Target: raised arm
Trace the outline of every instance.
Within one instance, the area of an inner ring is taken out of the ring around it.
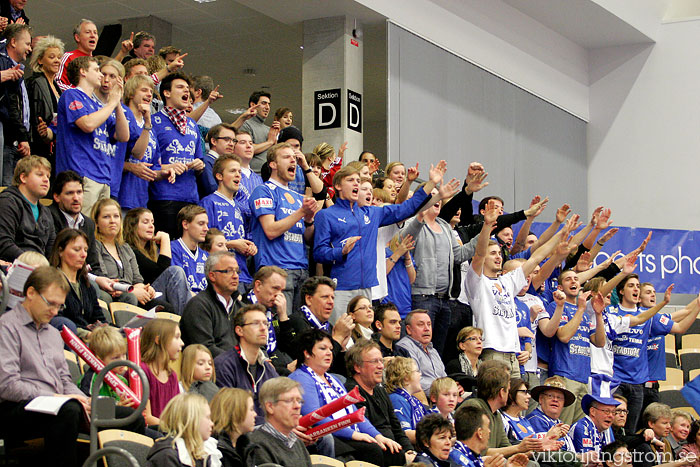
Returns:
[[[571,239],[569,239],[569,234],[576,223],[577,217],[575,214],[563,229],[544,244],[542,248],[538,248],[523,265],[523,273],[527,276],[554,250],[561,241],[565,241],[570,248]]]
[[[604,304],[604,300],[602,294],[598,293],[595,298],[596,303],[600,304],[602,302],[603,306],[593,306],[596,325],[596,331],[590,338],[591,343],[597,347],[600,348],[604,347],[606,343],[606,337],[605,324],[603,320]],[[581,306],[581,301],[582,299],[585,307],[586,305],[586,299],[584,297],[585,293],[579,294],[579,306]]]
[[[583,243],[583,245],[589,252],[594,245],[594,242],[602,230],[606,229],[611,225],[612,221],[610,217],[611,215],[611,209],[603,209],[595,216],[595,223],[591,232],[586,238]]]
[[[551,239],[557,231],[561,225],[566,219],[571,212],[569,204],[564,204],[556,211],[555,219],[549,227],[540,235],[538,239],[530,248],[531,253],[537,250],[541,246]]]
[[[591,257],[595,258],[602,248],[619,230],[618,228],[612,228],[605,233],[590,249]]]
[[[673,324],[671,331],[671,333],[676,334],[682,334],[686,332],[697,317],[698,313],[700,310],[700,294],[697,299],[694,300],[685,307],[690,311],[681,321]]]
[[[485,259],[488,252],[488,244],[491,233],[496,225],[496,223],[498,216],[498,212],[496,207],[495,200],[489,200],[486,207],[484,215],[484,222],[477,242],[476,251],[472,259],[471,264],[472,269],[477,275],[481,276]]]
[[[630,316],[630,327],[633,327],[642,324],[650,319],[661,310],[669,303],[674,284],[671,284],[666,290],[664,294],[664,298],[662,302],[658,303],[653,307],[643,312],[636,316]]]
[[[633,255],[628,257],[620,273],[619,273],[612,279],[606,282],[600,290],[601,293],[604,297],[611,293],[624,278],[633,273],[637,266],[636,262],[637,258],[637,255]]]
[[[408,167],[406,173],[406,178],[399,191],[396,199],[396,203],[401,203],[407,199],[410,191],[410,187],[412,183],[416,180],[419,174],[418,167],[418,161],[414,167]]]
[[[577,298],[577,311],[569,322],[559,328],[556,333],[558,339],[563,343],[568,343],[575,334],[582,320],[586,305],[586,300],[590,294],[590,292],[582,292]],[[583,297],[583,303],[581,302]]]
[[[294,226],[301,219],[312,217],[315,212],[316,202],[311,198],[304,198],[302,206],[288,216],[279,220],[275,220],[274,215],[270,214],[261,215],[259,218],[260,223],[264,231],[266,236],[269,240],[273,240],[283,234]]]
[[[621,252],[617,251],[606,260],[598,265],[588,269],[578,274],[580,284],[583,284],[592,278],[596,276],[612,264],[612,261],[615,256]],[[580,257],[586,259],[588,263],[593,256],[591,252],[586,252]]]
[[[548,198],[541,202],[539,194],[531,200],[530,208],[537,207],[537,208],[534,212],[530,210],[526,211],[526,219],[524,223],[521,227],[510,251],[511,255],[518,253],[524,249],[525,243],[530,230],[530,228],[535,218],[541,214],[545,208],[548,201]]]
[[[543,319],[539,321],[538,326],[543,335],[550,338],[554,336],[559,328],[561,321],[566,296],[561,290],[555,290],[553,293],[553,298],[556,305],[554,312],[550,319]]]

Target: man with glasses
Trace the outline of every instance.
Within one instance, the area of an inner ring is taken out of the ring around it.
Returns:
[[[234,315],[233,322],[234,330],[238,338],[238,345],[216,357],[214,363],[216,374],[216,384],[220,387],[229,387],[238,388],[250,391],[253,395],[254,407],[257,413],[256,425],[263,423],[264,414],[259,398],[260,387],[265,381],[279,376],[277,372],[262,349],[268,343],[268,322],[264,306],[259,303],[245,306]]]
[[[234,154],[234,149],[237,142],[234,126],[222,122],[211,127],[206,136],[206,141],[209,146],[209,150],[204,154],[203,159],[205,166],[203,171],[200,177],[198,186],[200,198],[203,198],[216,191],[219,183],[213,171],[213,166],[217,159],[221,156]]]
[[[576,399],[575,395],[566,389],[565,383],[562,377],[554,376],[545,380],[544,384],[536,387],[531,390],[532,398],[538,401],[539,405],[534,411],[529,414],[526,418],[531,424],[536,433],[546,433],[555,428],[559,429],[560,440],[565,442],[562,449],[574,452],[574,447],[570,437],[565,436],[569,430],[569,425],[563,424],[559,418],[564,407],[566,407],[574,403]]]
[[[77,435],[86,413],[90,413],[90,401],[73,382],[63,353],[64,345],[58,330],[48,324],[62,308],[70,287],[63,274],[55,268],[46,266],[35,269],[28,278],[24,287],[25,300],[0,318],[0,348],[3,356],[0,362],[0,417],[16,442],[43,435],[46,461],[54,465],[77,465]],[[37,396],[67,396],[72,398],[62,405],[56,416],[25,410],[25,406]]]
[[[207,288],[188,301],[184,309],[180,325],[183,341],[186,345],[195,344],[202,344],[208,348],[214,358],[228,350],[233,349],[237,340],[233,330],[232,318],[243,305],[238,291],[239,273],[239,267],[234,253],[225,251],[212,253],[205,262],[204,269],[208,284]]]
[[[384,465],[390,466],[403,465],[412,461],[415,454],[412,450],[412,445],[402,428],[400,423],[394,412],[393,405],[385,388],[381,385],[383,376],[384,362],[380,348],[376,342],[367,340],[361,339],[350,348],[346,355],[346,365],[349,378],[346,380],[345,386],[348,392],[358,385],[361,396],[365,399],[365,403],[358,403],[356,407],[366,407],[366,417],[381,434],[374,438],[383,444]]]
[[[294,432],[300,418],[303,401],[299,383],[286,377],[278,377],[266,381],[259,390],[259,401],[265,412],[265,423],[247,436],[251,444],[247,451],[247,460],[255,465],[272,464],[280,465],[284,467],[311,467],[311,461],[310,456],[304,445]]]
[[[603,446],[609,444],[615,440],[611,427],[615,416],[615,409],[621,403],[611,397],[610,381],[603,381],[600,385],[592,384],[592,393],[584,396],[582,400],[582,409],[586,416],[575,423],[571,429],[571,436],[576,453],[591,453],[590,460],[594,460],[601,451]]]

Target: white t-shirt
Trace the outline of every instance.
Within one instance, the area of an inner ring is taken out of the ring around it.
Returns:
[[[484,275],[477,275],[470,265],[464,275],[462,290],[459,301],[463,301],[461,296],[465,295],[472,309],[475,326],[484,330],[483,348],[504,352],[519,353],[520,347],[517,326],[517,316],[514,296],[526,285],[527,281],[521,267],[495,279],[491,279]]]
[[[612,348],[613,341],[610,338],[611,333],[617,334],[630,332],[630,316],[620,316],[610,312],[606,309],[603,316],[606,337],[605,346],[601,348],[596,347],[592,342],[590,348],[591,370],[591,374],[602,374],[613,378],[613,372],[614,356]],[[593,321],[595,320],[595,313],[590,302],[587,304],[586,313],[590,314]]]
[[[531,321],[533,324],[532,329],[536,334],[537,324],[542,317],[548,317],[542,301],[539,297],[532,294],[526,293],[526,294],[518,298],[530,308],[537,306],[542,307],[533,321],[531,313]],[[532,353],[531,357],[524,366],[526,372],[537,372],[537,361],[536,338],[533,338],[531,343],[532,347]]]
[[[398,233],[400,229],[396,224],[390,224],[392,225],[383,226],[378,229],[377,240],[377,254],[376,252],[377,264],[376,270],[379,284],[371,288],[371,292],[372,300],[378,300],[382,299],[388,295],[388,291],[386,265],[386,256],[385,252],[387,243],[392,239],[394,235]],[[403,261],[403,257],[399,260]]]

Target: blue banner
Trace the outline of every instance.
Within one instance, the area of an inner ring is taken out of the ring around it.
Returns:
[[[641,282],[649,282],[653,283],[658,293],[662,293],[671,283],[675,284],[674,293],[691,294],[697,294],[700,287],[700,244],[696,238],[700,233],[696,231],[619,227],[619,231],[613,238],[608,241],[593,262],[598,265],[618,250],[622,250],[620,256],[628,253],[637,248],[651,231],[652,237],[644,252],[640,254],[637,260],[638,267],[635,271],[640,277]],[[539,236],[551,223],[533,223],[531,231]],[[516,235],[520,225],[516,225],[514,230]]]

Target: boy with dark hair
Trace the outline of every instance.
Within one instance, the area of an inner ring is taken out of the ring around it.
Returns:
[[[199,247],[200,242],[204,242],[208,228],[208,218],[206,210],[201,206],[190,204],[182,208],[177,215],[178,233],[180,238],[171,244],[172,259],[170,264],[182,267],[185,272],[191,291],[195,294],[207,288],[207,281],[204,266],[209,254]]]

